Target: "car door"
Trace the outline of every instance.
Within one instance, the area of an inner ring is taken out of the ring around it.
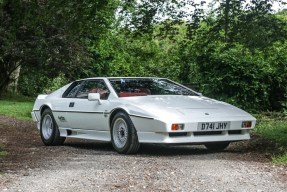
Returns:
[[[86,80],[77,91],[72,100],[71,99],[67,108],[67,120],[69,123],[69,127],[73,129],[98,130],[97,131],[109,131],[109,122],[108,118],[106,114],[109,109],[109,103],[108,99],[110,92],[103,79],[92,79],[90,80]],[[99,93],[101,97],[101,102],[97,101],[88,101],[88,93]]]
[[[74,97],[76,93],[80,87],[83,82],[84,81],[75,81],[70,85],[64,93],[63,92],[62,98],[55,98],[53,101],[53,114],[59,128],[70,128],[69,122],[67,120],[67,111],[69,108],[70,103],[74,101]]]

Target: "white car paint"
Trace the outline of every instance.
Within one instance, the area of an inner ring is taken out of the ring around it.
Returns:
[[[59,128],[61,136],[68,137],[106,141],[111,141],[110,124],[113,113],[117,110],[123,110],[129,115],[137,132],[139,143],[201,143],[223,141],[237,141],[250,139],[250,130],[253,129],[256,123],[256,119],[248,113],[236,107],[226,103],[205,97],[198,94],[198,96],[174,95],[154,95],[127,97],[119,97],[110,83],[109,78],[90,78],[84,80],[99,79],[103,79],[111,93],[107,100],[93,100],[73,98],[62,98],[62,95],[71,84],[69,84],[48,95],[39,95],[35,102],[32,113],[33,120],[37,123],[38,129],[40,129],[41,114],[44,107],[49,107],[52,111]],[[198,134],[204,132],[197,129],[200,122],[230,122],[229,130],[224,130],[219,134],[212,134],[211,130],[209,134]],[[184,130],[179,130],[175,131],[171,130],[171,125],[176,123],[184,125]],[[253,125],[249,128],[242,128],[241,126],[243,121],[251,121]],[[187,135],[179,136],[171,136],[170,133],[180,133],[183,132]],[[75,103],[73,107],[68,107],[71,102]],[[233,131],[240,130],[237,134]]]

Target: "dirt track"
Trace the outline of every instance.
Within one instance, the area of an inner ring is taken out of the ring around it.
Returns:
[[[286,191],[287,185],[287,168],[282,166],[275,166],[270,163],[272,154],[276,153],[274,144],[255,136],[250,141],[234,143],[223,153],[211,153],[201,146],[176,146],[142,145],[138,155],[118,155],[109,143],[102,143],[79,140],[67,140],[64,146],[52,147],[43,146],[34,123],[26,121],[21,121],[6,117],[0,115],[0,142],[10,154],[4,158],[0,158],[0,191],[241,191]]]

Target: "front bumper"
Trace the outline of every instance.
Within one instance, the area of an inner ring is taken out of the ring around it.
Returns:
[[[219,133],[215,134],[198,134],[198,132],[185,132],[186,134],[175,136],[171,136],[170,133],[166,133],[146,132],[137,132],[140,143],[163,143],[178,144],[183,143],[181,144],[190,143],[198,144],[210,142],[233,141],[250,140],[250,130],[241,130],[241,131],[237,133],[233,133],[229,131],[223,131]]]
[[[40,121],[37,116],[35,112],[36,111],[33,111],[31,112],[32,120],[37,123],[37,128],[40,129]]]

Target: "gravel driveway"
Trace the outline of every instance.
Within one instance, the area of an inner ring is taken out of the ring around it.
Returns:
[[[43,146],[33,123],[0,116],[0,130],[2,134],[0,140],[10,154],[6,158],[0,158],[0,191],[46,191],[135,191],[246,191],[250,192],[255,191],[285,192],[287,188],[287,168],[282,166],[276,166],[269,163],[273,144],[256,137],[250,141],[234,143],[223,153],[211,153],[202,146],[178,146],[142,145],[138,155],[120,155],[115,152],[110,144],[68,139],[63,146],[51,147]]]

